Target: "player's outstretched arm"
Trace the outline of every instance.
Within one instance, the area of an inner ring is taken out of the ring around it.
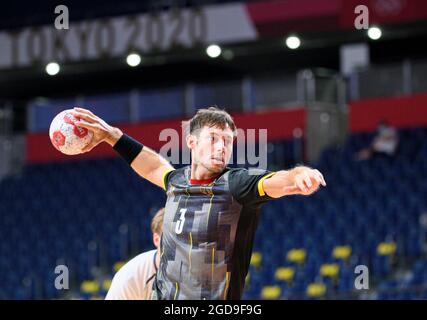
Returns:
[[[81,151],[88,152],[102,142],[106,142],[113,147],[120,139],[123,135],[123,132],[118,128],[113,127],[109,125],[103,120],[87,109],[79,108],[74,108],[74,114],[81,120],[75,123],[78,126],[86,128],[93,132],[93,140]],[[165,173],[173,169],[169,162],[156,152],[145,146],[143,148],[131,163],[131,167],[141,176],[156,185],[163,188],[163,178]]]
[[[263,185],[264,192],[270,197],[277,198],[288,195],[293,195],[297,194],[304,195],[309,195],[317,191],[320,185],[327,186],[323,176],[318,170],[303,166],[299,166],[289,170],[284,170],[276,172],[273,176],[264,180]]]

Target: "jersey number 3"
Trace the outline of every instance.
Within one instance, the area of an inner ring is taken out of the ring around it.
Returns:
[[[180,213],[181,213],[180,217],[176,224],[175,230],[176,234],[180,234],[182,233],[185,220],[185,214],[187,210],[186,208],[184,209],[180,209]]]

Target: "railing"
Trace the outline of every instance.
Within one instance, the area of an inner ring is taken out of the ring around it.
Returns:
[[[19,172],[23,164],[24,152],[24,144],[23,137],[18,135],[13,135],[13,111],[11,103],[5,103],[0,106],[0,180],[7,175]]]
[[[289,75],[277,74],[264,77],[245,78],[218,82],[196,83],[189,83],[174,87],[145,90],[139,90],[135,89],[120,93],[116,93],[102,96],[80,96],[64,99],[37,98],[29,102],[28,106],[27,123],[28,131],[35,132],[48,130],[51,121],[56,114],[65,109],[75,106],[82,106],[90,109],[109,123],[132,123],[178,117],[180,118],[192,116],[197,109],[213,105],[223,108],[230,112],[240,112],[266,109],[279,107],[284,108],[303,104],[302,100],[297,94],[297,75]]]
[[[400,63],[390,64],[378,66],[371,66],[367,69],[361,70],[353,73],[349,78],[349,100],[355,100],[388,96],[392,96],[407,95],[427,91],[427,61],[423,60],[406,60]]]

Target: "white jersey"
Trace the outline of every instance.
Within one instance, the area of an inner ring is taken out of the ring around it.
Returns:
[[[378,137],[375,142],[374,145],[374,150],[378,152],[382,152],[392,156],[395,152],[397,148],[398,142],[397,130],[391,127],[380,128]]]
[[[155,259],[157,250],[152,250],[143,253],[135,257],[126,263],[115,275],[110,288],[104,300],[151,300],[152,287],[156,272]]]

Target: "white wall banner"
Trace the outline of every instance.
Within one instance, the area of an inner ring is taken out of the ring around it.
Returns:
[[[135,50],[143,54],[155,51],[165,51],[175,47],[190,48],[198,44],[225,43],[253,40],[257,38],[257,33],[244,4],[228,4],[225,5],[167,11],[156,14],[144,14],[101,19],[71,23],[68,30],[56,30],[53,17],[51,25],[0,32],[0,69],[26,67],[38,63],[46,63],[50,61],[62,62],[92,60],[107,57],[121,57]],[[69,14],[72,19],[72,7],[69,7]]]

